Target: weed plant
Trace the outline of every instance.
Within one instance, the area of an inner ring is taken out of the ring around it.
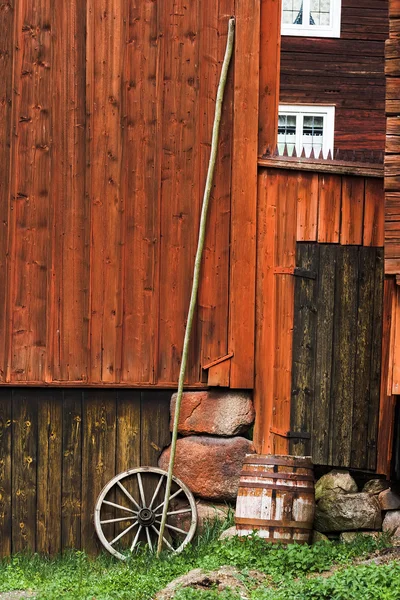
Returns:
[[[195,568],[213,570],[227,564],[240,569],[244,583],[249,590],[248,597],[255,600],[298,600],[336,598],[340,600],[373,600],[400,599],[400,566],[396,562],[385,566],[352,567],[344,568],[328,578],[306,578],[310,574],[317,574],[329,570],[335,563],[346,567],[356,557],[387,546],[387,539],[358,538],[353,544],[320,543],[313,546],[292,545],[285,547],[267,544],[255,536],[244,540],[233,538],[219,542],[218,538],[223,528],[229,526],[230,521],[222,525],[210,524],[202,536],[179,555],[163,554],[159,560],[145,548],[133,555],[125,562],[121,562],[108,555],[91,558],[81,552],[71,552],[55,559],[50,559],[37,555],[30,556],[20,555],[0,561],[0,591],[34,589],[38,600],[151,600],[157,592],[177,577]],[[240,596],[234,591],[219,592],[211,589],[206,591],[192,590],[180,590],[175,600],[239,600]],[[250,571],[255,569],[261,571],[268,577],[261,588],[255,588]]]

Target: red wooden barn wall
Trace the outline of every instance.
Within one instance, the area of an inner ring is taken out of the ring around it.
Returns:
[[[342,0],[341,37],[337,39],[282,36],[280,102],[288,104],[331,104],[336,106],[335,129],[335,147],[344,150],[362,150],[383,151],[385,142],[385,123],[384,112],[385,98],[384,43],[388,35],[388,0]]]
[[[214,374],[214,382],[241,388],[253,386],[258,81],[259,3],[255,0],[232,0],[185,2],[181,0],[72,0],[63,3],[52,0],[20,0],[0,10],[2,75],[0,82],[0,132],[5,143],[0,147],[0,277],[0,382],[4,384],[35,384],[174,385],[177,380],[197,236],[199,213],[209,153],[217,83],[225,47],[228,17],[237,15],[235,58],[227,88],[197,315],[187,377],[188,385],[203,385],[202,365],[233,351],[220,379]]]

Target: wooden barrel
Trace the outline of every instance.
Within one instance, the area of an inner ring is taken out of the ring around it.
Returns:
[[[246,454],[241,474],[237,500],[235,518],[236,528],[240,536],[250,535],[256,529],[259,536],[272,543],[309,543],[313,527],[315,504],[313,467],[311,457],[306,457]]]

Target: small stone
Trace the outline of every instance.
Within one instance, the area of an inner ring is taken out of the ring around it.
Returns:
[[[223,531],[219,538],[219,540],[229,539],[233,537],[237,537],[239,534],[236,528],[236,526],[233,526]]]
[[[378,498],[381,506],[381,510],[396,510],[400,509],[400,497],[390,489],[387,489],[379,494]]]
[[[190,436],[177,440],[174,475],[183,481],[195,495],[201,498],[217,501],[234,501],[237,495],[241,471],[245,455],[255,451],[252,442],[242,437],[224,438],[205,436]],[[167,470],[169,461],[170,447],[161,454],[159,461],[160,468]]]
[[[241,434],[247,431],[253,423],[255,415],[252,399],[250,394],[246,392],[228,391],[205,391],[195,392],[185,392],[182,397],[182,401],[179,419],[179,433],[186,436],[194,434],[206,434],[222,436],[232,436]],[[171,431],[173,424],[177,394],[173,394],[171,401]]]
[[[347,471],[339,470],[333,470],[320,478],[315,485],[315,499],[317,502],[324,496],[333,492],[342,494],[349,493],[356,493],[358,489],[356,482]]]
[[[201,535],[205,530],[207,526],[212,524],[217,521],[221,522],[225,522],[231,509],[228,505],[224,504],[209,503],[202,501],[196,501],[197,515],[197,520],[196,535]],[[169,523],[174,526],[185,530],[189,530],[191,518],[191,513],[181,513],[183,514],[174,515],[169,519]],[[173,505],[173,509],[178,510],[182,509],[186,503],[177,503]]]
[[[389,484],[386,480],[382,479],[372,479],[367,482],[364,486],[362,490],[362,492],[366,493],[375,494],[379,494],[385,490],[389,489]]]
[[[382,530],[391,534],[396,532],[400,527],[400,510],[393,510],[395,511],[390,511],[386,513],[382,526]]]
[[[395,545],[399,545],[400,543],[400,527],[398,527],[395,531],[393,535]]]
[[[325,533],[325,532],[364,530],[368,529],[373,530],[380,530],[382,521],[380,505],[376,496],[364,493],[344,494],[338,494],[332,493],[323,497],[317,505],[314,526],[316,530]]]
[[[374,539],[378,539],[380,537],[381,533],[376,531],[349,531],[347,532],[342,532],[339,537],[340,542],[345,543],[350,543],[356,540],[357,536],[361,535],[362,536],[366,537],[370,537]]]
[[[329,538],[325,535],[322,533],[315,530],[314,529],[312,533],[311,544],[315,544],[321,542],[330,542]]]

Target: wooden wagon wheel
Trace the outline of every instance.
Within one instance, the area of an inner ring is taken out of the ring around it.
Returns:
[[[119,474],[109,481],[98,497],[95,508],[94,519],[96,532],[103,546],[116,557],[123,560],[141,543],[148,545],[151,551],[157,547],[161,518],[164,505],[164,496],[167,473],[161,469],[150,467],[142,467],[129,470]],[[177,478],[173,476],[173,486],[168,506],[168,517],[163,541],[164,547],[173,552],[180,552],[193,538],[197,523],[197,511],[194,498],[188,487]]]

